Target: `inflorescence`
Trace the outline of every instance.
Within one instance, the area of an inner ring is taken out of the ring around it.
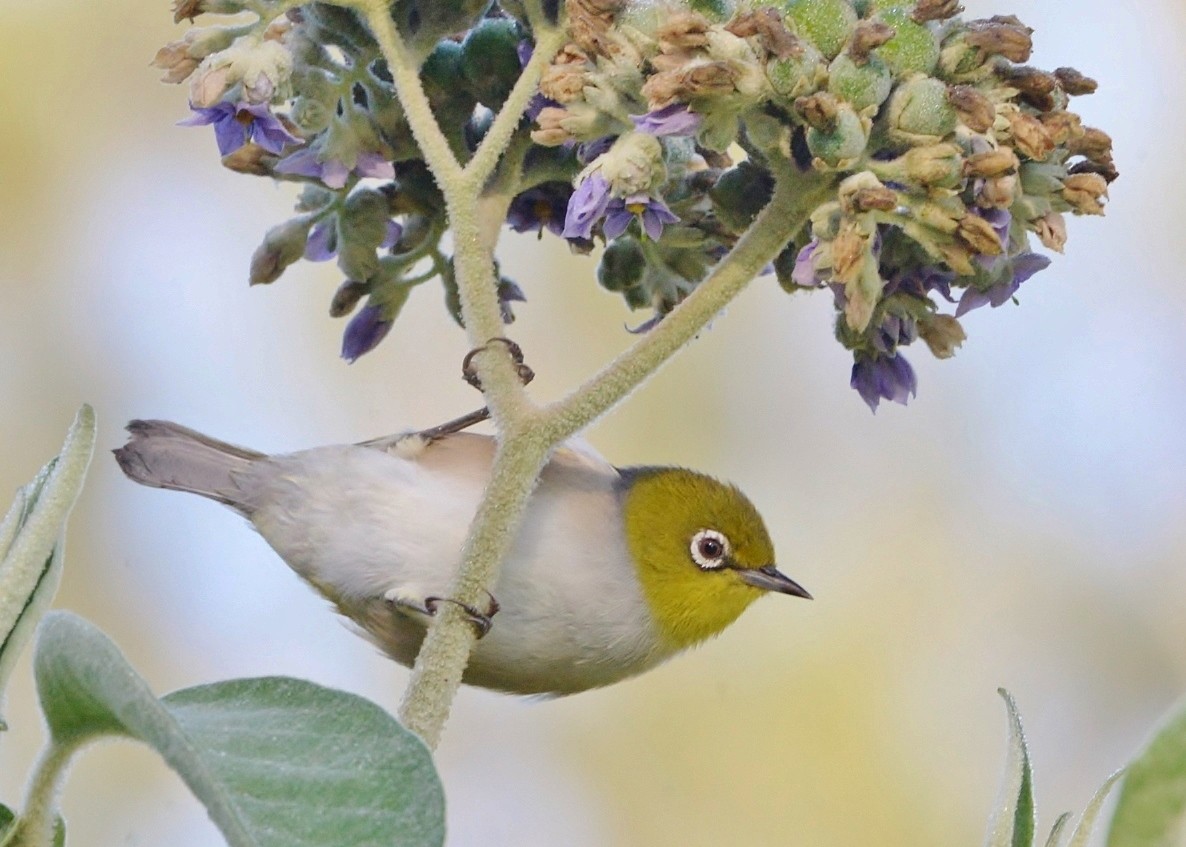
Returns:
[[[1085,126],[1067,104],[1097,84],[1069,67],[1048,72],[1029,66],[1032,31],[1012,15],[963,22],[952,0],[568,0],[562,5],[534,0],[531,10],[566,25],[570,40],[548,66],[512,144],[522,161],[505,223],[514,230],[562,237],[579,253],[604,243],[597,275],[601,285],[653,313],[640,332],[662,320],[736,243],[774,191],[775,159],[791,163],[790,175],[828,176],[835,188],[785,246],[770,268],[787,291],[829,288],[836,304],[836,337],[855,356],[850,382],[872,409],[883,399],[905,403],[916,391],[916,376],[899,349],[921,338],[936,357],[948,358],[966,337],[959,318],[970,310],[1012,301],[1020,286],[1051,260],[1031,250],[1031,233],[1047,249],[1061,253],[1066,237],[1065,213],[1102,214],[1108,185],[1116,176],[1108,134]],[[154,63],[171,83],[189,82],[190,124],[210,124],[228,169],[303,184],[295,217],[269,231],[251,263],[251,283],[271,283],[297,260],[336,260],[345,280],[331,299],[332,316],[353,315],[344,333],[343,356],[352,361],[382,341],[414,286],[438,279],[454,317],[461,321],[451,257],[441,247],[448,226],[443,201],[409,128],[378,45],[353,10],[329,4],[247,0],[177,0],[174,19],[253,12],[255,19],[193,29],[158,53]],[[453,152],[462,162],[472,155],[534,48],[530,14],[512,0],[395,0],[392,19],[421,63],[420,80]],[[506,321],[523,291],[503,277],[497,283]]]

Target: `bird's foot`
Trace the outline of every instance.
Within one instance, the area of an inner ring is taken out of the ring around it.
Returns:
[[[506,337],[496,337],[491,339],[485,344],[469,351],[464,358],[462,364],[462,375],[466,382],[478,390],[482,390],[481,382],[473,365],[473,359],[478,353],[488,350],[491,344],[500,343],[505,345],[515,367],[520,381],[525,385],[531,382],[535,376],[534,372],[524,361],[524,356],[521,348],[518,344]]]
[[[429,614],[435,616],[441,602],[452,603],[460,607],[464,612],[467,618],[474,626],[477,632],[477,638],[481,639],[489,632],[493,624],[493,617],[500,610],[500,605],[495,597],[487,591],[490,601],[486,612],[481,612],[474,607],[451,598],[435,597],[425,597],[424,604]]]

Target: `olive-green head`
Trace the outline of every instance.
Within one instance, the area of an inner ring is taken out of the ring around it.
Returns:
[[[773,545],[763,520],[751,502],[739,489],[703,474],[681,468],[643,467],[623,469],[623,516],[628,546],[638,572],[642,590],[662,637],[678,650],[720,633],[758,597],[770,591],[808,598],[808,592],[775,568]]]

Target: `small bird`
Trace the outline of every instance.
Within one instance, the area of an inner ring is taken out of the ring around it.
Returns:
[[[614,467],[579,441],[556,448],[543,470],[511,550],[493,587],[489,611],[468,610],[486,633],[477,643],[464,676],[465,683],[518,694],[561,695],[601,686],[635,675],[724,630],[758,597],[768,592],[811,598],[807,591],[775,568],[772,542],[758,511],[738,489],[700,473],[676,467]],[[283,560],[396,662],[412,665],[432,615],[447,593],[469,525],[481,500],[494,457],[493,437],[439,428],[349,445],[326,446],[288,454],[268,455],[228,444],[168,421],[139,420],[129,423],[130,442],[113,452],[126,475],[142,484],[198,494],[224,504],[247,518]]]

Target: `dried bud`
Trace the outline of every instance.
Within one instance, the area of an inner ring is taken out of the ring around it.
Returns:
[[[272,283],[278,279],[287,267],[302,258],[313,219],[306,217],[292,219],[270,229],[266,234],[262,243],[256,250],[251,258],[249,281],[251,285]]]
[[[931,20],[945,20],[953,17],[963,11],[963,7],[955,0],[918,0],[916,5],[911,15],[911,19],[916,23],[921,24]]]
[[[968,44],[980,51],[984,59],[997,55],[1002,56],[1010,61],[1019,63],[1029,61],[1032,49],[1032,28],[1025,26],[1016,16],[995,16],[986,20],[977,20],[968,22],[965,37]]]
[[[854,29],[846,51],[853,61],[859,65],[865,63],[869,58],[870,52],[891,40],[896,34],[894,29],[886,23],[875,20],[861,20]]]
[[[1106,182],[1110,183],[1119,177],[1119,172],[1111,162],[1105,163],[1100,163],[1089,161],[1081,161],[1071,166],[1067,171],[1072,174],[1089,173],[1096,174],[1104,178]]]
[[[989,256],[1000,255],[1004,250],[999,236],[991,223],[981,216],[974,214],[966,214],[959,222],[956,235],[977,254]]]
[[[671,16],[661,24],[656,34],[662,53],[686,53],[707,48],[709,43],[708,34],[711,24],[703,15],[693,12],[681,12]]]
[[[1067,147],[1071,155],[1081,155],[1093,162],[1112,163],[1112,140],[1110,136],[1100,129],[1087,127],[1083,129],[1082,134],[1067,142]]]
[[[839,104],[836,98],[829,93],[822,92],[799,98],[795,101],[795,109],[808,125],[819,130],[828,130],[835,126],[839,109]]]
[[[1017,89],[1022,100],[1040,111],[1046,112],[1056,107],[1055,95],[1059,87],[1059,81],[1054,75],[1030,66],[1006,66],[997,68],[997,76],[1009,86]]]
[[[768,7],[757,10],[740,12],[725,26],[725,30],[741,38],[756,38],[761,47],[770,55],[779,59],[793,58],[803,55],[804,47],[801,41],[789,32],[776,9]]]
[[[221,164],[226,168],[234,172],[257,176],[274,176],[273,167],[280,157],[270,152],[254,142],[249,142],[221,158]]]
[[[930,314],[918,321],[918,333],[936,358],[943,359],[950,358],[966,339],[966,333],[957,319],[951,316],[942,314]]]
[[[1062,197],[1076,213],[1102,215],[1104,210],[1101,200],[1107,197],[1107,182],[1103,176],[1095,173],[1076,173],[1068,175],[1064,182]]]
[[[1017,111],[1010,111],[1007,116],[1010,126],[1013,147],[1023,155],[1032,160],[1039,161],[1044,160],[1055,148],[1055,144],[1043,124],[1037,119],[1030,115]]]
[[[569,27],[574,44],[589,53],[596,53],[605,39],[607,32],[612,25],[616,14],[626,4],[626,0],[565,0],[565,6]]]
[[[701,98],[730,95],[735,91],[736,71],[730,64],[723,62],[696,62],[651,75],[643,86],[641,92],[652,110],[668,105],[675,101],[687,102]]]
[[[544,96],[561,103],[569,103],[582,97],[584,88],[588,82],[587,72],[591,67],[586,54],[572,45],[567,45],[557,56],[544,73],[540,82],[540,91]]]
[[[967,157],[964,163],[964,172],[966,176],[985,178],[997,177],[1007,173],[1013,173],[1019,168],[1020,163],[1015,153],[1009,148],[999,148],[999,149],[973,154]]]
[[[1051,211],[1030,224],[1033,228],[1042,244],[1049,249],[1062,253],[1067,237],[1065,218],[1061,213]]]
[[[1076,96],[1094,93],[1098,85],[1096,81],[1084,75],[1074,68],[1068,67],[1060,67],[1053,72],[1066,94]]]
[[[871,171],[862,171],[844,179],[837,188],[837,195],[843,211],[850,215],[874,209],[885,211],[893,210],[898,204],[897,193],[888,188]]]
[[[337,318],[343,317],[353,312],[361,298],[368,293],[369,287],[366,283],[354,280],[347,280],[339,286],[332,299],[329,309],[330,316]]]
[[[964,85],[956,85],[948,88],[948,101],[955,110],[961,122],[975,133],[986,133],[992,127],[996,116],[996,108],[988,98],[972,86]]]
[[[906,177],[910,180],[925,186],[932,186],[944,188],[955,188],[962,179],[963,163],[962,152],[958,145],[946,143],[913,147],[904,154],[900,160],[904,166]]]
[[[986,208],[1007,209],[1011,207],[1017,196],[1019,179],[1016,173],[1012,173],[984,180],[976,194],[976,204]]]
[[[1079,115],[1072,112],[1059,110],[1042,114],[1037,117],[1045,128],[1047,133],[1056,146],[1066,145],[1073,140],[1081,136],[1084,132]]]

